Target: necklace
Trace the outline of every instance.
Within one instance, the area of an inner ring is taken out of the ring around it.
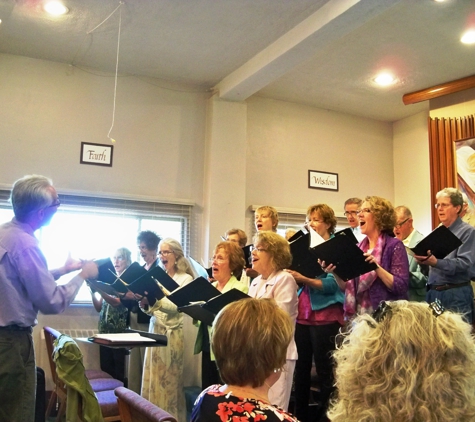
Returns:
[[[236,390],[246,393],[247,394],[243,397],[246,398],[257,398],[262,401],[269,403],[269,398],[268,400],[267,394],[264,396],[258,393],[253,389],[248,389],[238,386],[234,386],[232,387],[228,385],[226,390],[230,390],[225,394],[234,394]]]

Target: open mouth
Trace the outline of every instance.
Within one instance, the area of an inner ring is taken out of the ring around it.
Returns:
[[[263,225],[260,223],[259,222],[256,226],[259,231],[261,229]]]
[[[360,227],[362,227],[366,224],[365,223],[364,221],[360,221]]]
[[[168,262],[168,260],[163,260],[161,261],[163,266],[166,266]]]

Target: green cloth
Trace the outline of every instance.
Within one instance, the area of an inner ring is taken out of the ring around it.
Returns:
[[[88,380],[85,375],[85,369],[83,365],[83,357],[81,352],[75,341],[71,337],[62,334],[54,343],[53,359],[56,365],[56,370],[57,376],[67,385],[67,397],[66,422],[76,422],[78,413],[79,399],[81,395],[82,399],[82,414],[84,422],[99,422],[103,421],[102,412],[94,392]]]

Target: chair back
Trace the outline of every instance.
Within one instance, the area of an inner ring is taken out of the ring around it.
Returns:
[[[134,392],[124,387],[119,387],[114,390],[118,400],[121,419],[122,422],[177,422],[176,418],[164,410],[153,404]]]
[[[65,412],[66,401],[67,393],[65,384],[58,377],[56,371],[56,365],[53,359],[54,341],[62,334],[50,327],[43,327],[48,357],[52,378],[54,385],[54,390],[51,395],[46,410],[46,418],[49,417],[58,400],[59,408],[57,414],[57,421],[60,421]]]
[[[78,415],[80,420],[95,422],[98,421],[103,421],[102,412],[97,398],[85,373],[83,362],[82,354],[76,342],[70,337],[64,334],[55,340],[52,357],[56,365],[56,371],[58,379],[62,381],[66,386],[67,395],[66,416],[66,420],[76,420]]]

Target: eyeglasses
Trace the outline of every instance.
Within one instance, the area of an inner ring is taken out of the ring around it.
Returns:
[[[369,208],[366,208],[356,211],[357,215],[362,214],[360,213],[364,213],[367,214],[372,212]]]
[[[263,248],[260,248],[252,246],[250,248],[251,253],[255,251],[259,253],[263,252],[267,252],[267,250]]]
[[[439,208],[444,209],[448,207],[454,205],[450,203],[449,204],[445,203],[437,203],[434,205],[437,210]]]
[[[62,204],[61,203],[59,199],[58,197],[53,203],[53,204],[50,205],[45,208],[48,208],[58,207]]]
[[[158,255],[163,256],[167,256],[174,253],[173,251],[169,251],[165,250],[167,251],[160,251],[159,250]]]
[[[358,211],[345,211],[344,214],[345,217],[351,216],[349,215],[356,216],[358,213]]]
[[[395,226],[396,229],[398,229],[402,227],[410,218],[407,218],[407,219],[401,222],[402,223],[397,223]]]

